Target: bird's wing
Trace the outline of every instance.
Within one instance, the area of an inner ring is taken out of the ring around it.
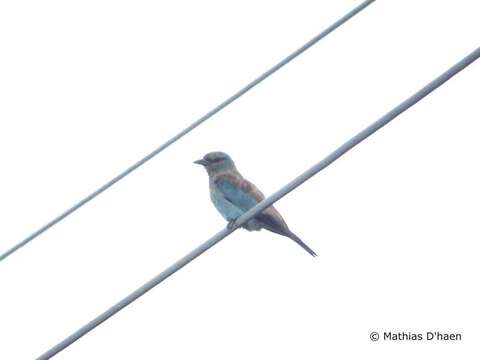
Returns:
[[[242,210],[246,211],[253,207],[258,203],[265,199],[265,197],[261,191],[253,184],[239,175],[229,173],[220,175],[214,182],[227,200]],[[289,233],[288,227],[279,212],[272,206],[270,206],[255,216],[255,219],[261,223],[264,228],[276,233],[283,235],[285,235]]]
[[[240,175],[227,173],[218,176],[214,181],[216,186],[227,200],[242,210],[247,211],[265,198],[258,188],[247,180],[243,179]]]
[[[266,209],[259,214],[255,216],[255,219],[261,223],[263,228],[273,232],[282,235],[287,236],[290,232],[287,225],[282,217],[278,211],[272,206]]]

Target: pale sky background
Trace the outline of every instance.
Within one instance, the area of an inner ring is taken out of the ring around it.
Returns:
[[[479,61],[277,204],[291,228],[320,255],[314,260],[289,240],[267,232],[249,233],[241,229],[57,356],[58,359],[353,359],[470,359],[479,357],[480,327],[478,276],[480,272],[479,188],[480,66]],[[216,149],[231,154],[241,172],[267,194],[274,192],[480,45],[479,1],[379,1],[235,103],[48,232],[0,264],[0,359],[32,360],[226,226],[209,200],[206,173],[191,162]],[[361,2],[346,0],[315,1],[109,1],[5,1],[0,3],[0,253],[7,249],[174,135]],[[454,343],[369,341],[371,331],[461,332],[463,341]]]

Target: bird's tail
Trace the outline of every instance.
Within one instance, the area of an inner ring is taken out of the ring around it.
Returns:
[[[311,255],[314,257],[318,256],[317,255],[313,250],[296,235],[293,232],[289,231],[288,234],[286,234],[289,238],[293,240]]]

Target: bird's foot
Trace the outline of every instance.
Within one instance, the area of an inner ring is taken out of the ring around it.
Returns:
[[[234,220],[230,220],[227,225],[227,229],[230,231],[234,229],[236,226],[236,219],[232,219]]]

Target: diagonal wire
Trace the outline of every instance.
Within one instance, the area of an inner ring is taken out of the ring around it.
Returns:
[[[106,190],[177,141],[217,113],[239,98],[274,73],[304,52],[364,9],[376,0],[368,0],[363,2],[339,19],[309,41],[242,88],[237,92],[173,137],[108,182],[43,226],[4,253],[0,255],[0,262],[61,221]]]
[[[233,232],[237,228],[260,212],[280,199],[339,158],[348,151],[391,121],[399,115],[422,99],[480,57],[480,47],[467,56],[431,82],[356,135],[339,147],[329,155],[276,192],[239,217],[233,229],[225,228],[152,279],[72,334],[36,359],[43,360],[49,359],[57,354],[131,303],[209,249]]]

